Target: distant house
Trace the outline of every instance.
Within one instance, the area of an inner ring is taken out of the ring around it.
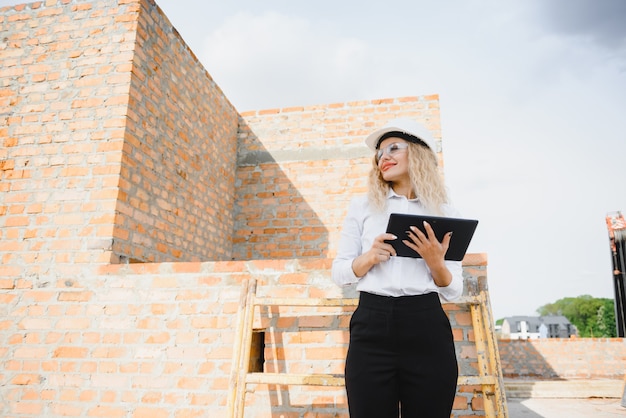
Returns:
[[[519,316],[507,317],[503,319],[500,329],[500,338],[513,340],[518,339],[558,338],[569,338],[577,335],[576,327],[570,323],[568,319],[561,315],[550,315],[548,316]]]

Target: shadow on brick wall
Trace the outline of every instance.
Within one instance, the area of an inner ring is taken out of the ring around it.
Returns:
[[[562,378],[559,375],[533,344],[525,340],[498,340],[499,353],[501,358],[501,363],[504,377],[508,378],[523,379],[543,379],[558,380]]]
[[[318,203],[329,198],[325,195],[324,182],[324,172],[312,161],[304,156],[297,150],[268,151],[253,131],[240,119],[239,145],[234,211],[233,260],[316,258],[328,256],[329,237],[327,228],[309,202]]]
[[[507,398],[524,399],[532,398],[535,388],[535,382],[538,380],[546,380],[555,381],[564,380],[535,347],[534,345],[524,340],[498,340],[498,346],[502,369],[504,378],[511,382],[507,384],[506,393]],[[536,415],[529,415],[530,418]]]

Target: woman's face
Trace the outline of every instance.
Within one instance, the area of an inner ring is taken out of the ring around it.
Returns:
[[[378,150],[378,167],[381,172],[383,179],[388,182],[394,182],[405,181],[409,179],[408,150],[408,142],[400,138],[389,137],[382,141]]]

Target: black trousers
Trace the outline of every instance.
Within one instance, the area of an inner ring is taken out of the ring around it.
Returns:
[[[345,368],[346,386],[350,418],[398,418],[401,413],[401,418],[450,418],[456,390],[458,368],[450,322],[442,308],[437,293],[415,296],[393,297],[380,296],[362,292],[356,309],[350,321],[350,339]]]

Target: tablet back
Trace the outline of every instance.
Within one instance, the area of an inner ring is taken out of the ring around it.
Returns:
[[[445,256],[445,260],[461,261],[466,253],[478,223],[478,220],[457,218],[416,215],[392,213],[390,216],[386,232],[392,233],[399,238],[388,242],[395,248],[398,256],[418,258],[422,258],[419,254],[404,244],[402,240],[409,240],[407,232],[411,226],[417,227],[424,233],[426,233],[423,223],[425,221],[429,223],[433,229],[438,240],[441,242],[445,234],[452,231],[453,233],[448,250]]]

